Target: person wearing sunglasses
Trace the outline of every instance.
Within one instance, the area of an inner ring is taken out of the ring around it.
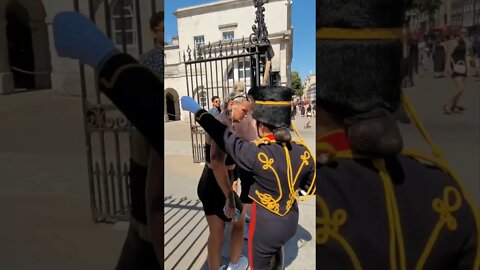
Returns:
[[[220,114],[222,110],[221,109],[221,105],[220,98],[217,96],[213,96],[211,99],[212,104],[212,108],[208,111],[213,115],[217,115]]]

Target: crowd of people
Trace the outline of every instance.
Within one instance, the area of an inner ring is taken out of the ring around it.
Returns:
[[[312,127],[310,124],[312,120],[313,117],[315,117],[315,107],[309,102],[296,102],[292,101],[291,104],[291,120],[295,120],[296,116],[305,117],[307,118],[307,122],[304,125],[304,129],[307,129]]]
[[[404,26],[403,55],[403,80],[402,84],[405,89],[414,85],[413,75],[416,74],[420,77],[425,77],[428,71],[433,71],[433,78],[442,78],[447,77],[452,79],[454,86],[454,92],[443,105],[442,109],[444,114],[448,115],[457,114],[461,114],[467,109],[460,105],[460,100],[464,93],[468,77],[476,77],[480,78],[480,33],[476,31],[469,32],[468,28],[462,27],[451,33],[446,34],[441,32],[432,32],[417,36],[413,35],[410,30],[406,21]]]
[[[404,44],[404,59],[406,68],[403,72],[409,80],[413,74],[417,74],[423,77],[428,70],[433,70],[433,78],[438,78],[445,77],[446,65],[449,56],[447,47],[453,40],[461,38],[465,43],[465,49],[466,65],[469,70],[468,76],[476,77],[480,77],[480,31],[470,31],[466,28],[460,28],[454,31],[447,33],[440,31],[432,31],[427,33],[413,34],[410,29],[406,21],[404,28],[404,33],[405,37]]]

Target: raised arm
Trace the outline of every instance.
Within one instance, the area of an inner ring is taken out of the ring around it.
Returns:
[[[229,154],[234,159],[235,163],[243,169],[249,171],[251,171],[255,162],[258,153],[258,149],[255,145],[240,138],[228,130],[227,126],[223,124],[212,115],[205,110],[201,109],[195,115],[195,119],[204,129],[223,151]],[[182,99],[182,105],[183,103],[183,97]]]
[[[132,57],[126,54],[121,54],[113,42],[91,21],[81,13],[71,12],[61,12],[55,16],[53,23],[54,44],[59,56],[75,59],[95,69],[99,88],[125,115],[142,134],[157,152],[163,153],[163,107],[164,89],[163,81],[155,74],[147,68],[139,63]]]
[[[98,80],[99,88],[125,115],[140,132],[144,135],[147,140],[157,152],[163,153],[163,120],[160,116],[164,114],[162,106],[164,96],[163,90],[164,84],[156,74],[148,68],[140,64],[132,57],[126,54],[117,54],[107,60],[98,71]]]
[[[212,115],[202,108],[190,97],[184,95],[181,99],[182,108],[190,112],[195,114],[195,119],[224,152],[228,153],[235,161],[236,165],[247,171],[251,171],[255,163],[258,151],[258,148],[253,144],[237,137],[227,129],[227,126],[223,124]]]

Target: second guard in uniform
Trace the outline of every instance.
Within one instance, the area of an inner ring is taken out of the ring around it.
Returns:
[[[413,111],[407,99],[401,95],[401,30],[404,12],[404,1],[390,0],[351,1],[317,1],[317,79],[321,82],[317,87],[317,155],[318,167],[316,244],[317,268],[328,270],[370,269],[427,270],[479,270],[478,213],[462,184],[448,166],[439,149],[433,143]],[[401,134],[393,114],[401,105],[402,99],[411,118],[432,147],[433,157],[414,150],[404,148]]]
[[[181,97],[182,108],[195,114],[195,119],[221,148],[232,157],[238,166],[254,175],[255,182],[250,189],[249,197],[253,200],[251,221],[248,240],[250,265],[255,270],[270,269],[271,260],[282,248],[289,239],[294,236],[297,229],[299,216],[297,200],[302,199],[299,195],[299,189],[305,190],[307,197],[315,192],[315,158],[303,143],[291,140],[289,128],[291,123],[290,104],[293,92],[290,88],[275,86],[253,87],[248,93],[254,100],[253,117],[257,123],[257,131],[260,139],[254,142],[249,142],[237,137],[210,114],[204,110],[190,97]]]

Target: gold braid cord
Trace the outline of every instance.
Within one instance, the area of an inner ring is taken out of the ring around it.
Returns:
[[[441,229],[445,226],[451,231],[455,231],[458,225],[456,219],[451,215],[461,207],[462,199],[462,193],[474,216],[477,233],[476,240],[476,247],[477,247],[473,270],[480,269],[480,239],[479,234],[480,228],[479,213],[470,195],[465,188],[462,182],[450,167],[441,150],[433,141],[413,109],[413,107],[405,95],[402,95],[402,100],[407,112],[431,148],[433,157],[419,151],[406,149],[402,153],[407,156],[431,163],[453,178],[459,189],[451,186],[445,187],[443,193],[443,199],[436,198],[432,203],[433,210],[439,214],[439,220],[433,230],[418,262],[415,269],[420,270],[424,267],[434,245],[439,236]],[[372,161],[378,171],[384,187],[390,235],[390,246],[389,250],[392,270],[406,270],[406,260],[405,249],[399,212],[391,179],[385,166],[385,161],[382,159],[377,159]],[[345,250],[350,257],[355,269],[361,269],[361,265],[352,248],[346,240],[342,237],[338,231],[340,226],[346,222],[347,214],[345,210],[341,209],[337,209],[331,217],[326,202],[317,194],[317,205],[320,209],[320,217],[317,217],[317,245],[322,245],[326,243],[329,237],[336,239]],[[317,143],[317,159],[325,163],[330,159],[352,159],[354,156],[351,151],[336,152],[334,148],[330,145],[325,143]]]

